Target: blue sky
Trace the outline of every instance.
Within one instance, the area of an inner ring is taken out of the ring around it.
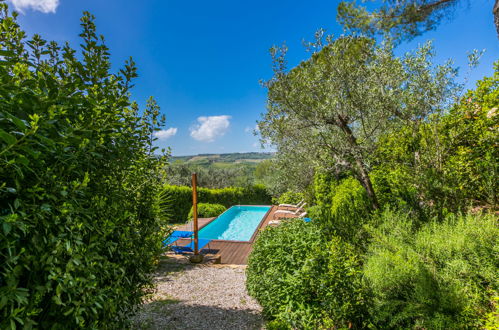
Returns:
[[[335,23],[337,1],[225,1],[190,1],[148,0],[144,1],[118,0],[11,0],[22,12],[19,21],[28,34],[39,33],[46,39],[62,42],[68,41],[76,48],[78,44],[79,19],[85,9],[95,15],[98,32],[104,35],[111,52],[113,66],[117,70],[130,55],[136,61],[140,74],[132,95],[142,106],[150,95],[155,97],[168,120],[165,129],[160,135],[159,146],[172,148],[173,155],[188,155],[202,153],[261,151],[257,138],[252,133],[257,121],[265,110],[266,90],[259,85],[259,80],[271,78],[271,61],[267,51],[272,45],[286,43],[289,48],[289,65],[295,65],[308,56],[302,45],[302,40],[312,40],[315,30],[325,28],[328,33],[341,34],[341,28]],[[492,73],[492,63],[499,58],[499,44],[493,24],[491,11],[494,0],[472,0],[470,5],[458,7],[453,19],[440,25],[438,29],[401,46],[397,53],[410,50],[429,39],[434,40],[438,64],[451,57],[462,74],[462,80],[467,70],[467,52],[473,49],[487,49],[478,68],[469,74],[467,86],[472,87],[475,81]]]

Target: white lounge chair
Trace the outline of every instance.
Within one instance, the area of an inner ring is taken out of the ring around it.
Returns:
[[[300,207],[293,211],[287,210],[279,210],[279,209],[274,212],[276,213],[288,213],[299,214],[299,213],[304,211],[303,206],[307,203],[304,203],[302,207]]]
[[[296,205],[290,204],[280,204],[279,203],[278,208],[293,208],[302,209],[307,203],[302,200],[301,202]]]

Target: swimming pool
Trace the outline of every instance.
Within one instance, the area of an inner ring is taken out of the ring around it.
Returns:
[[[233,206],[217,218],[201,229],[198,234],[200,238],[212,239],[243,241],[249,241],[263,218],[271,207],[269,206]]]

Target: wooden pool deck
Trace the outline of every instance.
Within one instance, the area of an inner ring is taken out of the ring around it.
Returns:
[[[207,248],[201,251],[201,253],[213,256],[214,255],[220,256],[220,263],[225,264],[246,265],[248,257],[251,251],[254,242],[259,232],[268,226],[269,222],[273,219],[274,213],[277,209],[277,206],[272,206],[271,208],[259,225],[257,229],[250,240],[251,241],[239,241],[217,240],[212,240]],[[216,218],[199,218],[198,221],[200,230],[202,228],[215,219]],[[176,230],[185,230],[192,231],[192,223],[187,223],[176,228]],[[177,242],[182,246],[190,243],[190,239],[182,239]]]

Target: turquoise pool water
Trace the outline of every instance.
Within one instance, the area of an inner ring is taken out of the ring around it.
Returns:
[[[233,206],[226,211],[213,221],[204,227],[199,232],[199,237],[209,239],[233,240],[240,241],[249,241],[263,218],[270,208],[267,206]]]

